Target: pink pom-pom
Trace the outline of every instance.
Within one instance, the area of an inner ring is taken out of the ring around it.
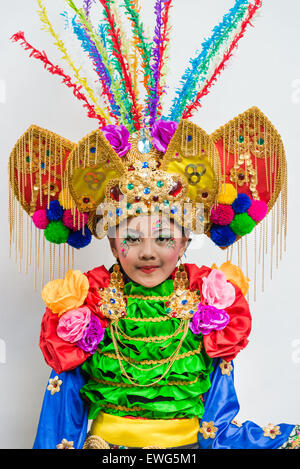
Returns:
[[[218,204],[214,209],[213,207],[211,213],[210,217],[210,221],[215,224],[224,226],[230,224],[233,219],[234,215],[234,212],[231,206],[231,205]]]
[[[45,230],[49,223],[48,217],[47,219],[47,214],[45,209],[40,209],[36,211],[35,211],[32,217],[33,222],[35,226],[39,229],[42,229]]]
[[[268,206],[266,202],[259,200],[251,200],[251,205],[247,212],[250,217],[256,222],[258,222],[262,220],[266,215],[268,211]]]
[[[69,210],[65,210],[62,220],[64,225],[68,227],[70,229],[74,231],[76,231],[82,228],[82,220],[84,225],[87,223],[88,219],[88,214],[86,213],[79,213],[76,209],[75,216],[73,216],[72,212],[69,208]]]

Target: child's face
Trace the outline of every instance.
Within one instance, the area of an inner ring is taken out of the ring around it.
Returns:
[[[153,287],[163,282],[168,278],[175,268],[178,260],[184,253],[188,242],[188,238],[183,236],[181,228],[166,218],[152,215],[150,216],[139,216],[124,221],[116,230],[115,237],[109,239],[112,251],[115,257],[119,259],[123,269],[130,279],[146,287]]]

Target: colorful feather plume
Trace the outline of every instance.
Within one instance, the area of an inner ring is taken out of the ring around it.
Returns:
[[[95,4],[95,0],[84,0],[83,3],[83,9],[87,18],[89,18],[91,7],[94,2]]]
[[[62,53],[62,57],[68,64],[74,73],[75,79],[77,83],[84,87],[91,100],[94,104],[97,113],[102,116],[105,120],[109,120],[108,114],[99,107],[98,102],[95,96],[93,90],[89,86],[86,78],[82,77],[79,73],[80,69],[76,67],[67,51],[63,42],[55,31],[48,17],[47,12],[42,0],[36,0],[40,8],[38,12],[40,19],[43,24],[43,29],[50,33],[54,40],[55,45]]]
[[[83,105],[88,111],[88,117],[98,119],[100,127],[106,126],[106,122],[103,117],[97,114],[93,105],[90,104],[85,96],[80,89],[83,87],[77,85],[72,82],[70,76],[66,75],[63,71],[59,66],[53,64],[48,58],[45,52],[42,52],[35,48],[30,44],[29,44],[25,38],[24,32],[20,31],[12,36],[11,39],[14,42],[20,42],[24,49],[30,51],[29,56],[39,60],[44,63],[44,68],[52,74],[54,75],[58,75],[63,78],[62,82],[70,88],[72,88],[74,96],[79,100],[83,101]]]
[[[83,49],[89,56],[93,62],[94,68],[98,75],[102,88],[103,93],[107,98],[111,107],[110,114],[115,120],[117,122],[120,115],[120,110],[115,101],[114,97],[111,92],[111,78],[108,72],[96,47],[95,43],[91,40],[84,27],[81,26],[76,20],[76,15],[72,20],[73,30],[80,42]]]
[[[110,38],[112,42],[113,48],[113,54],[119,62],[121,69],[123,80],[129,96],[132,102],[132,108],[131,110],[136,130],[139,130],[141,126],[141,116],[137,105],[136,98],[134,93],[133,88],[132,78],[129,72],[129,67],[127,62],[125,58],[122,53],[122,45],[120,33],[119,29],[116,26],[114,16],[111,11],[110,6],[110,0],[99,0],[104,9],[106,19],[109,25],[109,32]]]
[[[125,125],[129,131],[133,131],[135,129],[133,125],[130,112],[131,106],[126,93],[119,79],[119,75],[116,77],[116,70],[107,51],[108,48],[106,42],[104,44],[98,34],[93,28],[90,22],[86,17],[82,9],[78,9],[73,1],[74,0],[65,0],[76,14],[85,28],[90,38],[94,43],[110,76],[111,82],[111,92],[120,110],[120,114],[119,123]],[[108,35],[106,39],[108,41]]]
[[[143,81],[145,88],[149,94],[149,85],[152,81],[152,71],[150,66],[151,54],[152,43],[147,39],[144,31],[143,24],[140,20],[140,11],[138,6],[136,0],[124,0],[122,5],[125,9],[125,13],[129,18],[131,22],[132,26],[132,31],[134,40],[134,44],[137,48],[141,56],[142,62],[142,66],[144,74]]]
[[[221,22],[216,26],[213,29],[211,37],[203,42],[201,53],[194,58],[190,60],[190,67],[187,68],[181,79],[181,86],[177,89],[175,98],[172,105],[167,119],[175,121],[179,121],[183,113],[188,101],[193,99],[196,95],[195,90],[198,82],[205,80],[205,76],[208,71],[210,62],[218,53],[223,43],[229,41],[230,37],[230,32],[238,27],[246,12],[249,4],[249,0],[236,0],[235,4],[223,18]]]
[[[262,6],[262,0],[235,0],[234,6],[224,16],[221,22],[213,28],[210,37],[203,42],[201,51],[190,62],[182,77],[167,117],[162,117],[162,98],[166,89],[165,76],[170,34],[170,10],[173,0],[155,0],[155,28],[152,42],[147,36],[141,19],[138,0],[121,0],[121,6],[131,25],[132,35],[128,36],[115,0],[99,0],[103,10],[103,19],[97,27],[91,22],[91,9],[97,0],[83,0],[81,8],[77,7],[74,0],[63,0],[76,13],[72,20],[67,11],[62,12],[65,30],[72,26],[72,32],[79,41],[82,51],[91,61],[91,66],[98,76],[104,102],[104,110],[100,103],[99,96],[90,87],[85,77],[81,76],[81,67],[75,65],[69,52],[50,22],[43,0],[37,0],[39,7],[38,13],[44,29],[50,33],[56,46],[73,73],[73,79],[58,66],[51,63],[45,52],[41,52],[26,41],[24,33],[19,32],[12,37],[13,42],[20,42],[26,50],[30,50],[30,56],[40,60],[48,71],[54,75],[59,75],[65,85],[72,89],[75,96],[81,101],[88,112],[89,117],[97,119],[101,127],[112,121],[126,126],[130,133],[140,129],[142,125],[152,127],[158,118],[175,121],[192,116],[193,112],[201,106],[201,99],[208,93],[235,50],[246,29],[251,23],[257,11]],[[140,94],[138,84],[143,82],[146,92],[144,107],[139,101]]]
[[[198,92],[194,101],[187,106],[182,116],[182,118],[186,119],[192,116],[193,112],[199,107],[202,106],[200,102],[201,98],[209,93],[211,87],[216,81],[218,76],[224,69],[226,64],[232,55],[234,50],[238,45],[239,40],[244,36],[246,29],[249,24],[252,25],[251,22],[258,9],[262,6],[262,0],[255,0],[255,3],[248,6],[248,12],[246,17],[242,23],[239,33],[235,36],[229,48],[223,56],[221,63],[217,67],[210,78],[206,82],[203,88]]]
[[[163,12],[169,3],[169,1],[165,0],[156,0],[155,8],[156,21],[151,60],[152,61],[151,66],[153,81],[153,87],[151,87],[147,102],[147,111],[146,111],[149,116],[149,126],[152,127],[156,119],[159,100],[161,93],[159,87],[160,79],[160,75],[163,63],[163,59],[162,55],[164,40],[162,32],[163,30]]]

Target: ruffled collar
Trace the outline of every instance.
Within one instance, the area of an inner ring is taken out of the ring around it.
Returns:
[[[148,297],[151,296],[155,297],[162,296],[167,296],[171,295],[174,289],[173,281],[172,279],[168,279],[160,284],[150,288],[143,286],[132,281],[128,282],[124,287],[124,294],[130,296],[134,296],[136,295]]]

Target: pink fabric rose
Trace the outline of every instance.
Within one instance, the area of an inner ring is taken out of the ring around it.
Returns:
[[[90,322],[91,316],[91,311],[87,306],[83,306],[76,309],[70,310],[62,315],[59,320],[57,328],[57,335],[62,339],[69,342],[73,343],[78,341],[82,338],[86,328]]]
[[[105,137],[118,155],[120,157],[124,156],[130,149],[131,145],[129,142],[130,133],[126,127],[122,125],[118,126],[112,125],[108,125],[100,129]]]
[[[235,300],[235,291],[234,287],[231,283],[227,282],[225,274],[221,271],[217,269],[213,269],[208,276],[203,278],[202,295],[205,300],[207,304],[219,309],[224,309],[232,305]]]

